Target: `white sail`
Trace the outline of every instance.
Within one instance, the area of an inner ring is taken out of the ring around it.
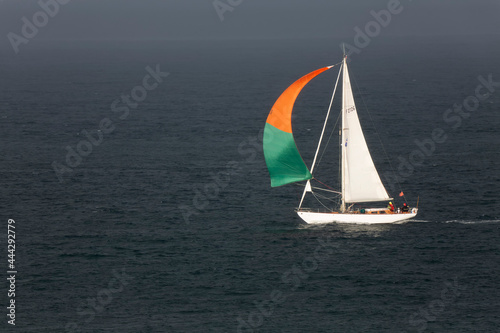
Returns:
[[[346,61],[344,58],[343,71],[343,95],[342,110],[343,114],[342,151],[343,157],[342,161],[343,165],[342,188],[344,203],[386,201],[391,199],[388,194],[381,180],[375,167],[366,143],[360,124],[354,100]]]

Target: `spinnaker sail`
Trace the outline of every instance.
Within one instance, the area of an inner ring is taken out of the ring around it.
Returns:
[[[267,119],[264,131],[263,144],[265,159],[270,175],[272,188],[295,182],[311,179],[312,175],[303,160],[295,143],[292,130],[291,117],[294,104],[300,92],[313,78],[334,66],[328,66],[312,72],[304,76],[295,82],[283,92],[275,103],[270,112]]]

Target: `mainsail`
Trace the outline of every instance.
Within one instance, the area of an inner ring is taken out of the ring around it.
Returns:
[[[342,105],[343,119],[342,140],[343,168],[342,191],[345,203],[384,201],[391,200],[381,180],[375,167],[366,143],[360,124],[354,100],[346,62],[344,59],[343,70],[343,98]]]
[[[312,175],[301,157],[293,137],[291,117],[295,101],[300,92],[306,84],[318,75],[332,67],[332,66],[319,69],[304,76],[295,82],[285,90],[275,103],[270,112],[267,119],[264,131],[263,146],[266,163],[270,174],[272,187],[281,186],[290,183],[311,179]]]

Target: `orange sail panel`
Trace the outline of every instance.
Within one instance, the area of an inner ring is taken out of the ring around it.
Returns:
[[[293,137],[291,121],[291,115],[294,103],[299,93],[308,82],[321,73],[332,67],[324,67],[313,72],[301,78],[295,82],[285,90],[275,103],[267,119],[264,131],[263,143],[263,147],[266,163],[270,174],[272,187],[281,186],[287,184],[312,178],[311,174],[304,162],[298,150]]]
[[[332,66],[319,69],[304,76],[295,82],[288,88],[285,90],[275,103],[270,112],[266,122],[280,130],[288,133],[292,133],[291,116],[295,101],[303,87],[316,76],[331,68]]]

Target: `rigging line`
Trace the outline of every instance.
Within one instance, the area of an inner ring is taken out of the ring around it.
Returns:
[[[335,193],[337,195],[341,195],[341,192],[325,189],[318,187],[311,186],[312,189],[323,191],[331,193]]]
[[[331,99],[328,110],[323,127],[319,141],[318,146],[315,153],[310,172],[312,175],[315,165],[316,161],[323,137],[326,127],[329,116],[333,102],[334,96],[335,95],[342,67],[342,65],[339,69],[339,71],[335,85],[334,89],[332,93]]]
[[[332,190],[325,189],[320,187],[311,186],[311,189],[319,190],[327,192],[334,193],[338,195],[341,195],[341,192],[336,191],[332,189]],[[304,187],[307,185],[295,183],[294,185]],[[314,191],[309,191],[312,192]],[[327,186],[326,184],[325,186]]]
[[[332,68],[336,66],[340,65],[344,62],[342,61],[339,62],[333,65],[331,65],[331,69]]]
[[[339,114],[335,123],[333,127],[332,131],[324,148],[316,165],[318,168],[320,164],[328,146],[330,141],[333,134],[336,130],[336,127],[341,116],[341,112],[339,112]]]
[[[396,174],[393,166],[387,152],[375,125],[372,117],[370,111],[369,111],[364,99],[363,95],[355,78],[354,75],[350,74],[352,78],[355,83],[364,106],[370,118],[373,127],[384,152],[386,158],[393,173]],[[396,178],[396,182],[400,192],[402,192],[402,188],[400,182],[399,184],[398,178]],[[406,203],[406,198],[407,197],[403,196],[405,201]]]
[[[332,212],[334,211],[330,208],[329,208],[321,202],[322,201],[318,199],[316,194],[313,191],[312,193],[313,195],[320,204],[326,209],[331,212]]]
[[[336,200],[332,198],[327,197],[315,192],[310,191],[312,192],[311,193],[314,197],[323,207],[329,211],[333,212],[333,209],[327,207],[320,199],[320,198],[330,201],[334,203],[338,203],[339,200],[337,198]],[[295,183],[295,185],[302,186],[306,186],[301,184]],[[321,189],[319,190],[323,190],[325,189]]]
[[[312,178],[315,180],[326,187],[333,191],[334,191],[336,190],[327,185],[315,178]]]
[[[325,200],[331,201],[332,202],[336,202],[336,200],[334,199],[323,195],[317,194],[319,197]]]
[[[315,165],[316,159],[317,159],[321,144],[328,120],[331,108],[333,103],[333,99],[336,91],[342,68],[342,66],[339,67],[339,72],[332,95],[330,103],[323,127],[316,151],[314,155],[314,158],[311,166],[310,173],[312,176]],[[306,187],[303,192],[302,197],[299,204],[299,209],[301,208],[302,204],[303,201],[307,192],[307,187]],[[341,63],[339,62],[338,64],[331,66],[327,67],[330,68],[334,67],[337,65]],[[309,185],[309,180],[308,183]]]

